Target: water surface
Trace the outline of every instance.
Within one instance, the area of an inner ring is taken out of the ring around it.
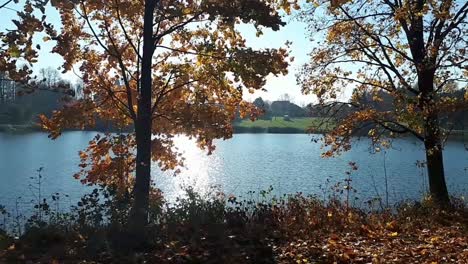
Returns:
[[[298,192],[328,196],[333,184],[344,179],[349,168],[348,162],[355,161],[360,169],[352,174],[352,184],[357,191],[358,203],[385,193],[385,174],[387,178],[387,189],[391,202],[407,199],[418,199],[427,189],[426,171],[416,166],[417,161],[424,160],[423,146],[416,140],[409,138],[399,139],[394,142],[393,148],[381,153],[373,154],[369,152],[369,145],[367,140],[356,141],[351,151],[335,158],[324,159],[320,157],[321,152],[320,143],[311,142],[311,136],[299,134],[236,134],[231,140],[217,141],[217,148],[213,155],[208,156],[194,145],[192,141],[182,137],[177,139],[177,145],[185,154],[187,168],[183,169],[180,175],[174,176],[172,172],[161,172],[154,163],[153,177],[156,185],[162,189],[169,201],[174,201],[175,197],[183,193],[184,187],[190,186],[203,193],[209,192],[211,185],[225,193],[246,196],[248,191],[264,190],[272,186],[275,194],[294,193]],[[0,134],[0,203],[12,207],[21,195],[22,204],[26,205],[35,192],[30,185],[32,181],[30,177],[35,176],[38,168],[43,167],[43,194],[61,193],[69,195],[68,203],[75,203],[80,196],[89,190],[71,176],[78,171],[78,151],[84,149],[96,132],[68,132],[53,142],[43,133],[35,133],[18,135]],[[453,193],[467,193],[468,185],[468,154],[463,141],[450,141],[444,152],[445,167],[449,189]]]

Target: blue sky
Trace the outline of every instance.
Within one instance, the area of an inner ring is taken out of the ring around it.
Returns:
[[[279,30],[280,31],[265,30],[263,35],[259,37],[255,37],[255,31],[251,25],[245,25],[239,28],[248,42],[246,44],[254,48],[275,48],[284,47],[284,43],[287,41],[292,41],[291,50],[291,55],[295,58],[289,69],[289,74],[285,76],[270,76],[267,81],[266,88],[269,92],[257,92],[252,95],[245,96],[250,99],[260,96],[265,99],[270,100],[275,100],[284,93],[288,93],[293,98],[295,102],[300,104],[312,101],[312,97],[302,95],[299,87],[296,83],[296,74],[301,66],[308,61],[308,53],[310,52],[312,43],[308,39],[305,24],[294,20],[290,18],[286,18],[287,25]]]
[[[241,25],[239,29],[247,41],[247,45],[256,48],[275,48],[284,47],[285,41],[291,41],[291,56],[296,57],[289,69],[289,74],[285,76],[269,76],[265,87],[267,92],[260,91],[253,94],[246,93],[245,99],[252,100],[259,96],[267,100],[277,100],[283,93],[288,93],[296,103],[303,104],[313,101],[312,95],[306,96],[302,95],[299,87],[296,83],[296,79],[295,75],[298,71],[302,64],[306,63],[308,58],[307,54],[310,50],[311,44],[308,40],[306,32],[306,25],[289,17],[285,17],[284,20],[288,24],[277,32],[267,29],[264,30],[264,34],[260,37],[256,37],[256,31],[252,25]],[[50,67],[56,68],[60,66],[62,61],[59,55],[49,53],[53,43],[41,43],[42,48],[40,52],[39,61],[35,66],[35,70]],[[15,13],[13,10],[3,9],[0,12],[0,30],[7,28],[12,28],[11,19],[15,18]],[[56,11],[48,10],[48,18],[59,22],[59,17]],[[63,77],[74,81],[77,77],[72,73],[67,73]],[[10,5],[10,7],[20,9],[20,5]],[[38,36],[37,39],[41,40],[42,36]]]

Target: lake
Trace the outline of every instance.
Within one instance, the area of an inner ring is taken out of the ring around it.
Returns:
[[[357,190],[358,204],[375,197],[379,194],[385,197],[385,174],[387,178],[389,198],[392,203],[404,199],[417,199],[428,189],[425,169],[417,168],[416,161],[424,159],[423,147],[416,139],[406,138],[395,140],[392,149],[375,154],[369,153],[369,142],[366,138],[355,142],[352,150],[338,157],[325,159],[320,157],[320,143],[312,143],[310,135],[298,134],[236,134],[231,140],[217,141],[217,149],[210,157],[196,147],[192,141],[182,137],[177,139],[177,146],[184,151],[186,159],[186,167],[180,175],[174,176],[172,172],[162,172],[154,165],[153,175],[156,185],[163,190],[167,199],[172,202],[188,185],[203,193],[220,190],[227,194],[240,195],[246,197],[258,195],[258,190],[265,190],[272,186],[274,194],[285,194],[299,192],[327,197],[335,183],[344,179],[349,168],[349,161],[355,161],[360,169],[352,173],[352,186]],[[0,134],[0,203],[12,207],[17,200],[21,206],[27,206],[33,197],[32,177],[37,174],[36,170],[43,166],[43,197],[56,192],[69,195],[66,202],[74,205],[81,195],[89,191],[90,187],[84,187],[71,176],[78,171],[78,151],[83,149],[96,132],[66,132],[58,139],[52,142],[45,133],[18,134]],[[446,147],[444,155],[448,186],[453,194],[468,194],[468,154],[463,141],[449,141]],[[256,194],[246,194],[254,190]]]

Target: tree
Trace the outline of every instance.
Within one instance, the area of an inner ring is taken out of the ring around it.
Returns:
[[[2,72],[0,72],[0,104],[4,104],[7,102],[14,100],[16,93],[16,87],[15,82],[9,79],[6,73]]]
[[[264,109],[266,105],[264,101],[261,97],[256,98],[253,102],[253,103],[257,108]]]
[[[50,67],[48,68],[44,68],[39,71],[39,80],[40,78],[42,84],[45,85],[46,88],[50,89],[58,85],[61,80],[63,79],[60,77],[60,73],[55,69]]]
[[[314,2],[301,17],[309,23],[314,39],[324,39],[312,50],[310,62],[303,68],[299,79],[305,94],[314,93],[323,106],[334,107],[352,106],[354,110],[344,118],[337,120],[338,124],[324,139],[324,144],[331,149],[324,154],[328,156],[350,149],[350,138],[362,129],[370,128],[368,134],[375,144],[382,146],[388,145],[388,139],[399,134],[409,133],[424,143],[425,148],[431,197],[441,206],[450,203],[445,180],[443,161],[443,143],[451,129],[440,124],[440,116],[466,109],[467,104],[464,99],[447,96],[447,83],[456,82],[465,85],[468,73],[466,47],[468,41],[467,26],[468,3],[464,1],[407,0],[355,1],[338,0],[332,1],[319,1]],[[337,95],[348,89],[354,91],[349,102],[337,100]],[[390,96],[393,106],[391,110],[379,106],[384,95]],[[371,99],[373,103],[361,103],[364,96]]]
[[[126,190],[132,185],[134,200],[129,223],[132,230],[140,237],[147,222],[151,175],[151,161],[157,162],[162,169],[176,169],[183,161],[174,146],[174,135],[184,134],[197,139],[198,145],[210,152],[214,150],[213,140],[217,138],[230,138],[233,130],[231,122],[239,108],[243,116],[249,113],[254,107],[242,100],[242,88],[261,89],[265,82],[265,77],[270,74],[286,74],[286,49],[273,49],[255,50],[245,46],[245,41],[234,25],[241,23],[253,23],[259,32],[263,26],[277,30],[283,23],[274,8],[274,2],[241,0],[231,1],[214,1],[118,0],[106,1],[89,0],[85,1],[51,1],[61,14],[63,27],[60,34],[51,37],[58,41],[54,51],[65,58],[64,69],[69,70],[78,63],[83,82],[83,97],[54,114],[50,119],[42,116],[42,126],[49,130],[52,138],[57,138],[64,127],[92,127],[97,119],[112,121],[120,127],[134,126],[134,133],[124,136],[105,135],[96,137],[85,151],[81,152],[81,171],[75,176],[88,184],[98,183],[115,184]]]
[[[22,10],[18,11],[19,0],[5,0],[0,3],[0,14],[4,12],[16,12],[17,16],[12,22],[16,27],[0,33],[0,71],[5,73],[9,80],[21,83],[25,87],[29,87],[31,91],[35,85],[35,80],[32,69],[32,65],[37,61],[40,45],[33,43],[33,38],[36,33],[40,32],[53,30],[51,25],[46,22],[45,10],[48,0],[27,0],[22,2]]]
[[[32,68],[33,64],[37,61],[38,53],[40,49],[40,45],[34,45],[33,40],[34,34],[52,28],[46,23],[45,8],[48,0],[26,0],[21,3],[17,0],[5,0],[0,2],[0,13],[2,16],[6,12],[16,12],[16,16],[12,21],[14,28],[6,28],[9,26],[4,25],[3,31],[0,31],[0,103],[2,107],[0,111],[0,117],[10,123],[17,122],[26,121],[30,119],[30,110],[27,108],[22,109],[17,105],[7,105],[14,103],[18,97],[15,97],[20,90],[31,92],[36,86],[34,79]]]
[[[83,91],[84,85],[82,81],[80,80],[78,81],[73,85],[74,87],[75,94],[75,98],[76,98],[80,99],[84,97]]]
[[[259,110],[260,110],[260,119],[269,120],[271,120],[272,116],[271,117],[270,105],[266,102],[264,101],[262,97],[258,97],[253,101],[253,105]]]
[[[280,101],[284,101],[291,102],[292,100],[291,96],[287,93],[285,93],[281,95],[278,100]]]

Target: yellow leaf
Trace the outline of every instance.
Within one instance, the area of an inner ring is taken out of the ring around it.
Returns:
[[[389,234],[389,236],[394,237],[398,236],[398,232],[393,232]]]
[[[11,57],[16,58],[20,57],[20,52],[19,48],[15,45],[11,46],[9,50],[10,54]]]
[[[392,230],[396,229],[397,225],[397,221],[393,220],[393,221],[386,223],[386,227],[388,230]]]

